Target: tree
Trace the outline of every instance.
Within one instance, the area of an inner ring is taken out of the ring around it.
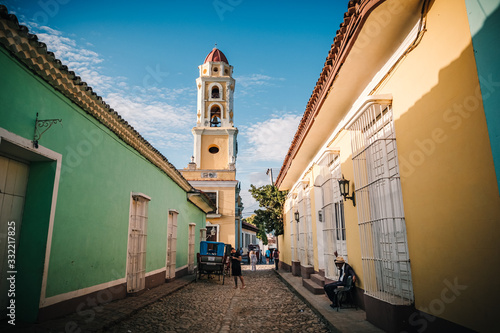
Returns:
[[[268,243],[267,234],[265,230],[265,228],[263,224],[258,225],[255,223],[255,219],[256,215],[255,214],[243,220],[244,221],[251,224],[256,226],[258,229],[257,233],[256,234],[257,238],[261,239],[263,243],[263,245],[267,245]]]
[[[264,209],[254,210],[255,216],[253,219],[253,224],[257,226],[260,230],[261,228],[267,232],[274,232],[276,236],[283,234],[283,206],[285,202],[287,194],[287,191],[279,191],[274,185],[266,185],[259,187],[252,185],[249,191],[254,199],[258,202],[260,207]]]

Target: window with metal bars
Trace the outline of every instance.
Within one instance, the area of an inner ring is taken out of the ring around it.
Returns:
[[[147,231],[148,211],[148,203],[150,198],[141,194],[133,194],[132,197],[129,226],[128,256],[127,265],[127,292],[136,292],[145,288],[146,254]]]
[[[302,190],[299,195],[298,207],[299,217],[299,222],[297,223],[298,231],[298,255],[301,265],[313,265],[314,261],[313,243],[312,228],[311,211],[310,192],[308,188],[306,191]]]
[[[320,186],[323,199],[323,207],[322,207],[324,219],[323,228],[324,254],[325,268],[325,276],[330,279],[334,280],[338,279],[338,270],[335,265],[336,256],[342,256],[347,262],[348,260],[345,231],[344,207],[337,180],[341,178],[340,160],[337,154],[330,154],[328,158],[324,162],[321,169],[321,174],[324,181]]]
[[[404,305],[413,303],[413,292],[404,213],[397,153],[396,141],[391,104],[387,102],[379,103],[372,102],[366,105],[360,115],[350,127],[354,169],[355,174],[356,200],[360,233],[365,291],[370,296],[392,304]]]
[[[296,210],[296,208],[293,203],[293,199],[291,199],[292,201],[289,205],[288,213],[287,215],[289,219],[290,232],[291,248],[291,259],[292,261],[296,261],[296,232],[296,228],[297,224],[294,217],[294,213]]]

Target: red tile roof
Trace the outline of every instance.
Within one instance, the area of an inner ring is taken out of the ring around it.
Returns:
[[[348,8],[344,15],[344,19],[337,30],[321,73],[314,89],[308,102],[304,113],[285,158],[281,169],[275,183],[279,187],[283,181],[293,160],[312,125],[316,116],[320,109],[334,81],[353,45],[364,22],[371,11],[386,0],[350,0],[348,3]]]

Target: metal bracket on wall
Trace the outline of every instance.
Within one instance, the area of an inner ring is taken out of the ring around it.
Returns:
[[[38,113],[36,114],[35,129],[34,128],[33,146],[34,148],[38,148],[38,142],[41,138],[44,133],[54,124],[59,123],[61,123],[61,127],[62,125],[62,119],[53,119],[39,120],[38,117]]]

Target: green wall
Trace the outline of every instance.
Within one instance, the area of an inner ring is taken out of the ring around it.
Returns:
[[[196,244],[199,249],[199,230],[205,224],[205,214],[187,200],[186,193],[164,173],[123,142],[114,134],[41,79],[35,76],[15,60],[4,50],[0,50],[0,127],[28,139],[32,139],[36,113],[40,119],[62,118],[62,124],[53,125],[39,141],[40,145],[63,155],[54,224],[46,293],[48,297],[92,286],[125,277],[130,203],[131,192],[141,192],[150,197],[147,232],[147,272],[165,267],[168,212],[172,208],[178,211],[178,232],[177,267],[187,265],[188,223],[196,223]],[[20,299],[31,312],[38,305],[45,252],[52,188],[55,172],[55,163],[45,162],[31,168],[21,238],[19,265],[19,280],[30,287]],[[34,178],[34,173],[46,173],[41,179]]]

